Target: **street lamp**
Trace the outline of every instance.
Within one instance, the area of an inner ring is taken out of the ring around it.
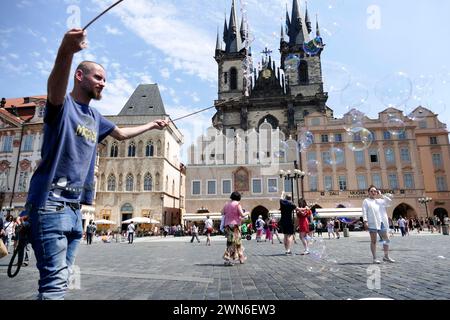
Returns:
[[[432,200],[432,198],[430,197],[423,197],[418,199],[418,202],[425,205],[427,219],[428,221],[428,210],[427,203],[431,202]]]
[[[280,178],[284,178],[284,180],[287,180],[291,182],[292,200],[295,204],[294,198],[293,185],[294,180],[296,181],[297,187],[297,196],[298,200],[300,199],[299,195],[298,180],[299,178],[303,178],[305,176],[305,172],[302,171],[298,169],[294,169],[293,171],[289,170],[285,171],[280,169],[279,174]]]

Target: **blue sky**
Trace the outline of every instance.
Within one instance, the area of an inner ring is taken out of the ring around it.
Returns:
[[[373,90],[379,81],[396,72],[406,73],[413,86],[412,99],[398,109],[410,109],[420,100],[433,111],[438,112],[440,121],[450,124],[450,43],[446,40],[450,39],[450,0],[309,0],[308,5],[310,16],[314,21],[317,12],[324,41],[326,45],[322,58],[325,85],[330,91],[328,105],[335,110],[335,116],[340,116],[348,110],[348,103],[367,96],[367,102],[357,107],[371,117],[386,108]],[[195,110],[210,106],[217,97],[217,63],[213,60],[217,28],[222,32],[224,15],[229,16],[231,0],[125,0],[88,29],[89,48],[76,56],[74,64],[84,59],[95,60],[105,65],[108,73],[108,82],[103,101],[92,104],[104,114],[110,115],[118,113],[139,83],[158,83],[168,113],[174,118]],[[1,0],[0,5],[2,16],[0,23],[0,96],[8,98],[45,94],[47,77],[52,67],[57,49],[63,35],[70,26],[82,26],[114,1],[103,0]],[[273,57],[279,66],[278,54],[280,27],[284,21],[286,4],[291,12],[292,0],[236,0],[239,17],[243,5],[253,37],[252,48],[254,60],[260,61],[260,53],[266,46],[274,52]],[[210,123],[212,110],[177,123],[188,144],[204,131]],[[303,0],[299,2],[303,11],[306,5]],[[186,158],[184,151],[181,159]]]

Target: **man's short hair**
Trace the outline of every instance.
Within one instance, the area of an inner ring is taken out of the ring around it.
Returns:
[[[292,200],[292,196],[288,194],[286,195],[285,196],[285,200],[291,201]]]
[[[85,60],[87,61],[83,61],[77,66],[76,70],[80,70],[83,71],[84,74],[90,74],[92,70],[92,65],[97,65],[104,69],[105,71],[105,68],[100,64],[96,62]]]

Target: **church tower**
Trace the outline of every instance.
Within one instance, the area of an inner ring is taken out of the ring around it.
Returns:
[[[212,119],[213,126],[225,133],[226,129],[259,130],[260,125],[265,122],[269,123],[273,128],[280,128],[286,136],[296,137],[298,128],[302,125],[305,116],[313,112],[319,112],[332,117],[333,111],[325,105],[329,95],[323,91],[323,84],[321,66],[321,54],[323,50],[318,22],[316,24],[316,35],[313,40],[320,39],[319,48],[312,46],[316,51],[312,52],[310,35],[312,31],[308,10],[302,16],[298,0],[293,0],[293,4],[291,18],[286,9],[286,26],[281,28],[280,50],[281,56],[280,67],[277,67],[271,56],[272,51],[267,48],[262,52],[264,56],[257,70],[253,68],[253,77],[245,77],[244,70],[251,54],[245,47],[245,38],[248,33],[243,22],[239,28],[235,4],[235,0],[232,0],[232,5],[229,23],[225,19],[223,40],[225,44],[225,50],[222,49],[222,42],[217,35],[215,58],[218,64],[218,98],[215,102],[217,112]]]
[[[217,38],[215,55],[215,59],[218,64],[218,95],[219,100],[227,100],[233,98],[237,98],[242,96],[244,92],[244,85],[243,62],[249,53],[245,47],[244,43],[246,35],[245,25],[242,20],[240,28],[238,22],[238,18],[236,12],[235,0],[232,0],[232,4],[230,16],[228,25],[225,16],[223,36],[223,41],[225,44],[225,49],[222,48],[222,42],[219,37],[219,33],[217,34]]]

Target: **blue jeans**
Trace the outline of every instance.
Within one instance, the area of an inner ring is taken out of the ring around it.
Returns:
[[[30,210],[29,214],[31,225],[31,243],[37,260],[37,264],[40,274],[38,300],[63,300],[69,283],[70,270],[74,262],[77,249],[82,237],[82,223],[81,214],[78,204],[73,204],[62,202],[57,202],[48,200],[44,208],[34,208]]]

